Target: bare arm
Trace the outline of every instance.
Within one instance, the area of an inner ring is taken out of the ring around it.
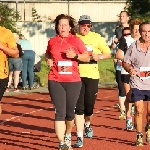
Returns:
[[[0,50],[1,50],[6,54],[12,57],[17,58],[19,57],[19,52],[17,48],[18,47],[10,48],[6,47],[5,45],[0,42]]]
[[[90,60],[90,57],[87,51],[85,51],[85,52],[81,54],[77,54],[72,50],[66,50],[66,57],[69,58],[75,58],[77,55],[77,58],[76,59],[80,61],[87,62],[91,61]]]
[[[116,53],[115,57],[120,60],[123,60],[124,56],[122,54],[122,50],[120,49],[118,49]]]

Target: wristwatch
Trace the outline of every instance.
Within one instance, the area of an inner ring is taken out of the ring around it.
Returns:
[[[104,58],[103,55],[100,55],[100,59],[103,59]]]
[[[78,57],[78,54],[76,54],[74,58],[75,59],[79,58]]]

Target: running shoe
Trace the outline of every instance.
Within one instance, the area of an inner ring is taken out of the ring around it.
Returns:
[[[146,134],[146,140],[149,144],[150,142],[150,125],[147,124],[145,128]]]
[[[88,127],[85,126],[85,133],[86,137],[91,138],[93,137],[93,131],[91,127],[90,126]]]
[[[69,150],[69,147],[64,143],[63,145],[59,145],[59,149],[57,150]]]
[[[125,111],[121,111],[121,113],[119,117],[120,120],[125,120],[126,118],[126,116]]]
[[[77,141],[74,145],[74,147],[78,148],[83,147],[83,138],[79,137],[78,136]]]
[[[143,146],[143,134],[137,134],[137,137],[136,146]]]
[[[126,122],[126,130],[132,130],[133,129],[132,120],[133,119],[127,119]]]
[[[69,136],[70,137],[65,136],[64,139],[64,143],[68,146],[68,150],[72,150],[71,143],[71,137]]]
[[[117,111],[121,111],[120,105],[118,104],[114,104],[114,108],[117,109],[119,110]]]

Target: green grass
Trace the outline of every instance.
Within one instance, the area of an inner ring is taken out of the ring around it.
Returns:
[[[115,82],[115,70],[113,60],[113,58],[109,58],[111,59],[101,60],[98,62],[99,66],[100,78],[100,83],[102,83]]]
[[[98,62],[99,66],[100,78],[100,83],[116,82],[115,81],[115,71],[113,62],[113,58],[105,60],[101,60]],[[40,79],[41,86],[44,82],[44,85],[47,85],[48,78],[49,66],[48,68],[44,59],[44,57],[42,57],[41,70],[41,71],[36,73],[36,74]]]

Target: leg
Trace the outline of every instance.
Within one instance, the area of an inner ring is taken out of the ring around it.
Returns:
[[[80,92],[81,88],[81,82],[75,82],[71,83],[66,83],[66,93],[67,91],[66,96],[67,96],[66,107],[66,130],[65,141],[68,146],[71,147],[71,133],[73,125],[74,125],[75,111],[76,104],[79,97]]]
[[[8,87],[9,88],[12,82],[13,71],[12,70],[9,74],[9,80],[7,88]]]
[[[6,88],[8,84],[8,78],[4,79],[0,79],[0,117],[2,112],[1,105],[1,101]]]
[[[34,76],[34,67],[35,57],[35,53],[32,51],[30,51],[30,55],[28,63],[27,71],[29,75],[29,87],[32,88],[33,88]]]
[[[48,84],[48,88],[50,95],[51,98],[54,105],[55,111],[55,120],[54,125],[55,123],[55,129],[56,135],[61,146],[62,145],[64,144],[64,136],[66,128],[65,122],[66,112],[66,92],[61,83],[53,81],[50,81],[49,79]],[[56,94],[56,91],[59,91],[59,94]]]
[[[116,81],[118,84],[119,98],[119,102],[121,114],[119,117],[121,119],[125,119],[125,103],[124,105],[126,97],[125,90],[123,84],[123,82],[121,80],[121,71],[116,70]]]
[[[143,139],[142,128],[142,117],[144,109],[143,100],[144,98],[145,100],[145,95],[142,90],[136,89],[132,89],[131,100],[133,102],[135,102],[135,111],[136,109],[135,114],[135,119],[137,134],[137,139],[136,144],[137,146],[141,146],[143,145],[143,141],[142,137]]]
[[[84,124],[85,120],[84,122],[84,101],[85,89],[85,85],[83,81],[82,84],[82,85],[79,97],[77,101],[76,107],[75,110],[75,121],[77,133],[77,141],[74,145],[74,147],[82,147],[83,145],[83,138]]]
[[[84,102],[85,106],[84,110],[85,120],[85,132],[87,137],[91,138],[93,135],[93,131],[91,127],[90,128],[91,118],[92,120],[94,106],[97,95],[98,89],[98,84],[99,80],[98,79],[94,79],[86,78],[85,81],[86,82],[85,85],[85,91]]]
[[[14,71],[14,89],[17,89],[18,87],[19,79],[20,71]]]
[[[23,66],[21,75],[22,77],[22,87],[25,88],[26,86],[27,77],[27,73],[28,59],[28,52],[24,51],[24,55],[22,57],[22,64]]]

